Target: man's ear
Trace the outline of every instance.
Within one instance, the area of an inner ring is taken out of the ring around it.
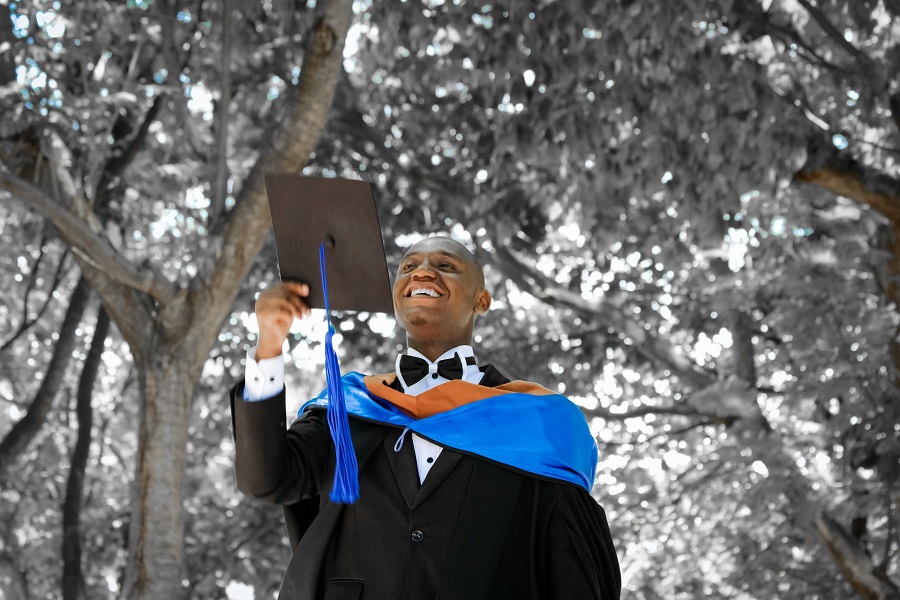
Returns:
[[[489,310],[492,300],[490,293],[486,290],[482,288],[476,297],[476,301],[474,307],[474,311],[478,314],[485,314]]]

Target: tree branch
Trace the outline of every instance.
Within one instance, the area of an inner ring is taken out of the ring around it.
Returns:
[[[819,25],[824,32],[850,55],[863,63],[867,64],[871,63],[871,59],[848,41],[844,37],[821,10],[814,6],[807,0],[797,0],[810,14]]]
[[[822,541],[852,587],[865,599],[878,600],[900,600],[900,588],[889,579],[886,574],[878,570],[873,563],[871,558],[845,530],[837,521],[826,514],[821,514],[816,521],[816,527]]]
[[[787,44],[794,43],[814,58],[816,63],[823,67],[833,71],[841,71],[842,69],[826,60],[816,52],[815,48],[810,45],[797,30],[792,27],[776,23],[769,12],[765,11],[756,1],[751,3],[736,3],[733,8],[741,18],[758,19],[760,24],[770,31],[779,34],[778,38]]]
[[[822,67],[832,71],[841,71],[842,69],[828,61],[817,53],[814,47],[809,44],[795,31],[790,28],[780,26],[770,22],[766,24],[774,31],[781,34],[786,37],[779,36],[783,42],[790,44],[792,41],[807,54],[811,56],[814,60],[810,61]]]
[[[165,0],[154,4],[160,16],[160,22],[165,23],[163,27],[159,49],[165,65],[171,73],[183,73],[189,65],[194,47],[194,43],[188,43],[183,51],[176,34],[181,28],[176,16],[182,3],[175,0]],[[188,99],[179,88],[179,92],[170,96],[171,101],[181,126],[175,133],[180,134],[196,157],[202,160],[207,160],[206,145],[202,139],[199,131],[190,115],[188,107]],[[201,26],[202,18],[199,14],[193,21],[192,33],[181,39],[193,39],[197,28]],[[202,11],[204,3],[200,1],[199,10]],[[178,88],[181,84],[176,80],[173,84]]]
[[[7,46],[5,50],[0,55],[0,86],[4,86],[9,83],[16,81],[16,53],[14,49],[18,40],[13,31],[13,22],[4,20],[3,24],[0,27],[0,47]]]
[[[900,130],[900,90],[889,96],[889,104],[891,111],[893,121],[899,132]]]
[[[893,546],[895,541],[894,536],[895,528],[894,517],[895,511],[892,507],[892,500],[889,491],[885,492],[885,503],[887,515],[887,524],[886,528],[887,532],[883,554],[880,562],[876,567],[882,571],[887,572],[892,553]]]
[[[588,300],[569,290],[561,288],[506,247],[497,247],[493,255],[488,258],[522,288],[551,306],[572,308],[629,338],[635,351],[646,359],[671,369],[674,375],[696,389],[702,389],[715,382],[715,377],[702,370],[686,357],[680,355],[674,348],[658,339],[636,322],[625,315],[619,308],[601,300]]]
[[[232,7],[231,0],[220,0],[222,15],[221,29],[222,43],[222,50],[219,57],[220,85],[221,85],[220,96],[215,108],[216,112],[215,126],[216,140],[216,158],[215,177],[213,182],[211,195],[212,203],[210,214],[212,219],[217,219],[225,214],[225,203],[227,195],[227,182],[229,178],[229,173],[227,160],[229,115],[232,96],[231,76],[232,18],[231,11]]]
[[[69,305],[59,332],[59,337],[53,350],[53,354],[42,382],[26,414],[0,442],[0,482],[8,476],[12,464],[42,428],[63,380],[76,343],[75,331],[80,323],[90,296],[90,287],[83,275],[79,280],[70,298]]]
[[[235,295],[244,274],[259,251],[271,226],[264,177],[266,172],[298,172],[307,162],[325,126],[334,95],[334,91],[343,63],[343,46],[352,16],[352,0],[330,0],[322,5],[320,16],[311,32],[296,91],[292,96],[290,117],[272,146],[261,154],[240,191],[235,208],[223,223],[223,243],[215,264],[201,286],[193,288],[189,301],[194,305],[202,305],[204,300],[215,295],[231,298]],[[207,314],[208,318],[219,319],[218,315]]]
[[[109,316],[101,306],[99,310],[93,336],[78,384],[76,410],[78,425],[77,439],[72,455],[63,510],[63,534],[62,551],[63,563],[62,590],[64,600],[78,600],[83,582],[82,565],[82,534],[80,524],[81,509],[83,504],[85,472],[91,446],[93,413],[91,404],[94,384],[101,364],[101,359],[110,324]]]
[[[601,445],[608,446],[635,446],[639,444],[645,444],[657,438],[664,436],[668,438],[686,433],[697,428],[718,424],[708,420],[700,420],[684,427],[668,430],[661,429],[639,441],[604,441]]]
[[[880,173],[871,172],[858,162],[849,156],[838,155],[833,157],[823,165],[796,173],[794,177],[795,181],[814,185],[834,193],[867,205],[880,212],[893,223],[900,225],[900,181]]]
[[[137,131],[130,137],[125,148],[110,158],[105,167],[102,175],[99,194],[105,193],[102,189],[106,189],[114,178],[121,176],[131,163],[143,144],[149,131],[151,125],[158,115],[163,105],[164,95],[157,95],[150,107],[145,114]]]
[[[623,421],[630,418],[634,418],[649,415],[671,415],[694,416],[705,416],[697,410],[689,406],[680,406],[676,405],[664,406],[655,406],[646,405],[622,412],[612,412],[607,408],[599,407],[592,409],[583,409],[584,413],[590,416],[598,416],[608,420]]]
[[[17,177],[5,169],[0,167],[0,195],[8,195],[38,210],[56,226],[62,239],[68,243],[76,255],[118,283],[149,295],[162,303],[170,302],[177,292],[175,286],[149,269],[138,270],[118,253],[106,239],[92,230],[85,221],[79,218],[51,198],[40,188]]]
[[[25,293],[23,298],[22,321],[18,329],[5,341],[0,346],[0,354],[6,350],[22,335],[43,316],[50,304],[53,298],[52,293],[58,286],[62,278],[68,252],[64,252],[60,259],[56,269],[50,286],[50,290],[44,303],[37,311],[34,318],[28,319],[28,298],[37,274],[39,265],[44,255],[43,247],[45,243],[45,237],[43,237],[40,243],[41,249],[41,254],[32,267],[32,276],[29,280],[28,288]]]

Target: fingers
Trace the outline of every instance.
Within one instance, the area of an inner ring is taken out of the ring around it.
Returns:
[[[289,292],[288,299],[292,306],[295,318],[301,318],[309,316],[312,311],[303,298],[309,295],[309,287],[306,283],[290,282],[286,282],[281,285]]]
[[[311,310],[303,298],[309,295],[309,287],[305,283],[285,282],[262,291],[256,299],[256,319],[259,324],[260,334],[267,336],[271,334],[278,338],[286,337],[294,319],[301,319],[309,316]]]
[[[292,282],[283,282],[261,292],[256,301],[256,312],[259,320],[265,320],[272,319],[278,321],[287,320],[288,327],[293,318],[303,318],[310,315],[311,311],[303,298],[309,295],[309,289],[307,284]]]
[[[309,295],[309,286],[305,283],[288,281],[284,281],[271,288],[275,289],[281,288],[289,290],[298,295],[304,297]]]
[[[301,319],[309,315],[311,311],[304,299],[309,293],[309,287],[305,284],[294,282],[283,282],[261,292],[257,298],[255,309],[259,330],[259,334],[257,346],[257,359],[263,359],[273,357],[281,354],[283,345],[295,318]]]
[[[308,294],[308,289],[305,293],[301,293],[288,288],[277,291],[279,292],[271,298],[271,305],[280,309],[280,310],[290,312],[294,318],[302,318],[310,314],[310,308],[302,298]]]

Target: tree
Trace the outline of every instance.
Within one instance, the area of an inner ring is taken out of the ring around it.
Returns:
[[[166,124],[184,126],[187,144],[197,144],[178,159],[189,165],[205,160],[222,168],[224,163],[199,150],[204,133],[190,117],[182,83],[190,80],[195,39],[220,34],[199,18],[204,4],[188,8],[169,2],[113,6],[97,2],[67,15],[49,4],[11,8],[22,69],[35,68],[30,87],[37,97],[6,108],[20,120],[5,136],[8,140],[0,181],[4,194],[40,210],[74,251],[80,266],[128,343],[137,368],[141,392],[141,422],[129,537],[129,566],[122,593],[128,598],[183,597],[183,477],[192,391],[215,337],[245,274],[270,228],[262,172],[300,170],[313,150],[325,120],[341,64],[343,43],[350,20],[350,2],[338,0],[324,4],[311,28],[296,87],[280,132],[272,128],[228,211],[209,215],[201,227],[215,231],[192,243],[194,254],[209,257],[205,264],[193,265],[181,272],[181,246],[161,264],[150,256],[130,256],[121,234],[136,224],[127,217],[134,206],[151,206],[157,196],[129,186],[128,169],[141,165],[136,156],[162,158],[167,153],[163,145],[147,143],[165,101],[173,111]],[[84,97],[88,105],[64,104],[57,95]],[[196,13],[197,25],[188,31],[176,29],[177,22],[192,22]],[[33,143],[31,155],[13,151],[25,141]],[[62,27],[69,32],[65,45],[54,40]],[[219,154],[225,153],[227,136],[219,135]],[[218,127],[225,127],[230,115],[219,115]],[[296,41],[289,30],[283,43]],[[82,76],[66,78],[68,68]],[[199,67],[212,56],[201,54]]]
[[[900,420],[897,386],[896,218],[899,9],[895,0],[769,0],[748,2],[482,2],[412,0],[399,3],[360,2],[343,75],[337,51],[326,81],[338,85],[331,114],[308,171],[329,175],[359,172],[377,182],[388,253],[395,259],[417,235],[444,230],[470,242],[485,262],[497,303],[478,329],[478,354],[512,377],[527,377],[563,391],[582,405],[602,445],[596,496],[607,509],[622,556],[626,587],[636,597],[895,598],[900,579],[897,541]],[[179,474],[186,487],[188,594],[208,598],[235,581],[269,593],[279,582],[279,532],[273,511],[239,501],[227,487],[227,415],[222,415],[221,386],[240,374],[240,356],[254,341],[247,333],[254,289],[275,278],[270,246],[259,259],[230,317],[223,320],[267,228],[261,197],[250,194],[261,161],[278,153],[267,144],[290,105],[288,80],[310,75],[309,64],[295,70],[292,40],[312,25],[308,10],[275,2],[250,9],[198,1],[181,7],[134,0],[130,6],[85,2],[80,15],[41,5],[19,7],[0,75],[19,67],[18,81],[5,87],[1,188],[50,215],[131,347],[146,421],[137,462],[137,490],[153,490],[154,473]],[[344,369],[384,370],[402,338],[392,321],[372,315],[337,315]],[[313,320],[295,335],[289,386],[297,399],[315,391],[316,326]],[[1,259],[5,278],[19,308],[30,294],[17,262]],[[137,495],[128,545],[151,548],[139,535],[148,519]],[[63,320],[54,303],[13,346]],[[192,447],[184,474],[183,458],[151,459],[161,440],[172,448]],[[100,552],[88,578],[116,574],[116,557]],[[184,372],[169,380],[179,393],[156,393],[161,371],[177,364]],[[49,19],[36,14],[61,14],[66,26],[57,52]],[[171,548],[182,536],[180,515],[164,533]],[[35,476],[25,491],[49,504]],[[132,461],[127,442],[103,446]],[[104,275],[83,258],[93,252],[104,260]],[[314,145],[310,141],[291,163],[296,171]],[[51,343],[32,357],[47,365]],[[176,409],[160,412],[162,397],[172,397]],[[230,70],[220,43],[230,35]],[[242,266],[224,279],[223,261]],[[7,231],[16,248],[30,243]],[[153,437],[154,423],[173,437]]]

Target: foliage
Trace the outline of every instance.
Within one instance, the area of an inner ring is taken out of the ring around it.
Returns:
[[[363,175],[378,183],[383,228],[392,261],[420,234],[449,231],[479,251],[496,304],[478,326],[477,353],[513,377],[526,377],[565,392],[583,407],[597,433],[603,458],[595,493],[609,513],[629,593],[633,597],[846,598],[854,593],[841,556],[830,555],[816,531],[816,516],[829,514],[844,529],[860,556],[896,586],[900,578],[896,532],[900,494],[900,415],[896,379],[895,222],[879,180],[897,180],[900,12],[895,1],[630,2],[357,1],[353,53],[348,55],[330,120],[306,173]],[[230,114],[220,114],[222,4],[200,1],[178,6],[146,2],[83,2],[78,8],[37,2],[13,6],[17,78],[1,88],[0,150],[6,167],[36,176],[23,148],[44,148],[48,131],[60,137],[73,170],[87,181],[104,181],[95,197],[101,230],[123,256],[189,288],[223,243],[221,226],[258,156],[286,114],[300,65],[297,37],[313,23],[308,9],[283,2],[234,7]],[[287,558],[277,509],[241,499],[231,483],[229,421],[221,390],[241,375],[241,359],[253,342],[252,294],[275,279],[273,252],[268,245],[254,265],[195,387],[185,480],[186,556],[192,597],[225,597],[232,582],[249,584],[260,598],[275,590]],[[112,595],[122,582],[140,403],[127,347],[116,337],[105,352],[106,369],[94,396],[99,423],[83,517],[88,597]],[[15,204],[3,203],[0,236],[10,252],[0,259],[5,341],[28,313],[50,300],[46,312],[6,350],[0,371],[0,411],[16,420],[49,356],[74,273],[53,230]],[[4,491],[0,557],[25,573],[31,596],[57,596],[62,473],[73,438],[62,393],[56,418],[20,461],[22,475]],[[342,315],[338,320],[344,369],[387,371],[403,335],[390,320],[372,315]],[[290,357],[289,386],[294,406],[321,386],[320,321],[298,325]],[[840,197],[797,180],[838,166],[870,195]],[[216,198],[216,128],[228,124],[230,194]],[[113,168],[158,102],[145,137],[121,173]],[[79,368],[66,374],[73,391]]]

